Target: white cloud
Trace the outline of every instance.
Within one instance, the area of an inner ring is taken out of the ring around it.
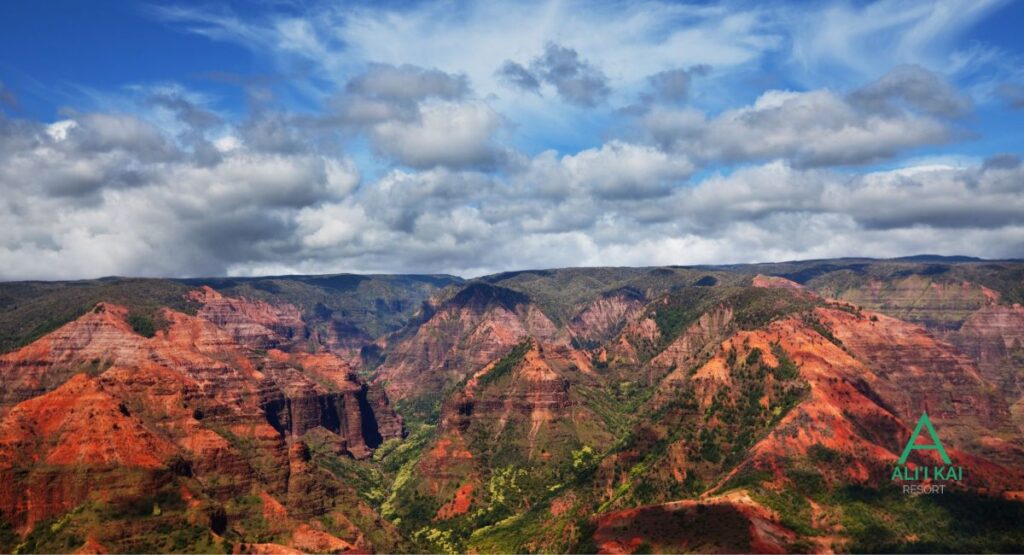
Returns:
[[[600,147],[561,157],[549,152],[506,168],[508,176],[440,168],[422,171],[395,171],[357,187],[360,176],[350,161],[307,152],[284,154],[253,151],[243,143],[212,165],[199,165],[181,152],[168,161],[137,154],[130,160],[141,180],[128,188],[104,179],[88,204],[35,186],[39,169],[30,164],[3,164],[6,195],[0,213],[11,229],[0,242],[2,277],[76,277],[107,274],[182,275],[262,272],[443,271],[469,275],[513,268],[577,265],[705,263],[854,255],[896,256],[925,251],[1001,257],[1019,255],[1024,244],[1024,169],[1015,157],[964,167],[933,164],[857,176],[819,169],[799,169],[778,161],[709,177],[692,185],[679,185],[694,169],[686,159],[646,146],[614,141]],[[61,144],[40,127],[34,140],[6,142],[2,151],[5,161],[29,158]],[[63,151],[67,168],[96,162],[92,151]],[[78,176],[52,174],[50,180],[75,182]],[[80,144],[102,144],[101,140],[83,136]]]
[[[460,167],[473,166],[493,166],[500,155],[491,139],[503,122],[499,115],[483,102],[427,102],[421,106],[419,118],[411,121],[388,120],[372,126],[370,134],[378,151],[412,167],[428,168],[439,165]]]
[[[217,102],[174,85],[127,88],[125,110],[65,111],[61,121],[48,124],[0,116],[0,217],[7,231],[0,238],[0,278],[364,271],[386,272],[441,271],[469,275],[527,267],[717,263],[854,255],[893,256],[927,252],[1002,257],[1024,254],[1024,170],[1014,154],[982,161],[913,151],[959,138],[972,102],[931,68],[951,60],[946,76],[981,56],[942,42],[987,14],[995,4],[912,4],[886,0],[869,6],[825,2],[799,11],[669,3],[579,2],[416,4],[394,9],[316,6],[309,17],[271,15],[253,20],[175,7],[156,11],[206,37],[238,42],[281,63],[289,93],[300,87],[301,111],[261,89],[246,114],[214,111]],[[766,61],[790,68],[794,54],[810,77],[842,73],[832,89],[810,84],[800,90],[730,90],[702,106],[702,94],[731,80],[761,84]],[[880,160],[903,168],[865,173],[849,166]],[[883,47],[904,65],[890,72]],[[827,16],[818,28],[807,23],[803,14]],[[518,83],[524,94],[499,84],[502,78]],[[849,31],[830,36],[846,16]],[[506,59],[520,64],[500,74]]]
[[[558,160],[553,152],[544,153],[534,161],[525,176],[524,187],[538,187],[543,191],[556,196],[575,195],[593,196],[609,199],[633,199],[663,196],[694,172],[695,166],[683,156],[667,153],[650,146],[636,145],[613,140],[595,149],[587,149],[573,155],[565,155]]]
[[[925,145],[941,144],[951,139],[952,132],[946,122],[931,116],[903,110],[880,112],[860,110],[846,99],[828,90],[805,92],[769,91],[761,95],[752,105],[727,111],[709,120],[694,110],[656,107],[643,116],[643,124],[654,139],[668,149],[689,154],[701,160],[730,162],[784,157],[801,166],[826,166],[864,163],[890,158],[903,151]]]

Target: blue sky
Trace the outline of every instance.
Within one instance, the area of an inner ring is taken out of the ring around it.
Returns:
[[[0,189],[0,218],[14,231],[0,241],[0,278],[92,277],[102,275],[192,275],[354,271],[484,273],[525,267],[721,263],[833,256],[895,256],[925,252],[1000,257],[1024,257],[1021,148],[1024,138],[1024,4],[1017,2],[489,2],[0,2]]]

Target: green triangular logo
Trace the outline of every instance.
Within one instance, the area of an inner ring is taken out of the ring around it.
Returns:
[[[926,412],[921,414],[921,416],[901,456],[898,461],[899,466],[905,464],[912,450],[937,450],[945,464],[950,465],[951,461],[946,452]],[[917,445],[915,442],[921,432],[923,427],[927,429],[934,443],[933,444]]]

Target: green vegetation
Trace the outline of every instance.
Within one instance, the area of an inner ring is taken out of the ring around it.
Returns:
[[[513,348],[509,353],[504,356],[486,373],[478,379],[478,386],[480,390],[496,383],[506,376],[510,374],[515,367],[520,364],[532,345],[530,341],[524,341]]]
[[[709,307],[710,302],[714,301],[714,296],[709,288],[703,287],[688,288],[669,296],[661,303],[656,303],[651,309],[651,315],[657,325],[662,338],[662,347],[673,340],[683,331],[697,320]]]
[[[734,320],[741,329],[749,330],[758,329],[776,320],[795,313],[806,311],[820,304],[821,301],[787,289],[748,287],[739,290],[729,298],[729,302],[734,308]]]
[[[419,528],[421,522],[430,522],[441,503],[417,491],[416,473],[415,469],[420,457],[434,436],[434,425],[418,424],[404,441],[393,440],[382,445],[378,451],[374,453],[373,462],[377,464],[389,480],[390,486],[387,497],[380,506],[381,515],[391,520],[407,535]]]
[[[777,512],[783,525],[799,534],[799,542],[790,546],[790,550],[814,550],[808,539],[828,532],[815,526],[810,502],[816,502],[820,512],[834,515],[834,522],[842,526],[842,535],[850,539],[843,549],[855,553],[919,553],[928,552],[953,553],[1021,552],[1024,547],[1024,530],[1019,526],[1024,520],[1024,503],[955,490],[938,495],[908,496],[895,487],[870,488],[860,485],[842,483],[830,486],[820,470],[827,470],[842,462],[847,456],[819,444],[811,446],[806,459],[790,459],[782,466],[792,486],[781,490],[764,485],[771,480],[771,475],[749,466],[742,469],[724,486],[724,491],[740,488],[746,489],[754,499]]]
[[[313,327],[325,332],[334,326],[341,334],[372,337],[396,330],[412,319],[424,301],[444,287],[462,282],[459,278],[448,276],[335,275],[331,276],[291,276],[260,278],[219,278],[176,280],[164,279],[122,278],[118,277],[66,282],[18,282],[0,283],[0,353],[16,349],[83,315],[100,302],[108,302],[128,307],[136,333],[149,337],[162,327],[158,312],[164,307],[193,314],[197,307],[185,299],[186,292],[206,284],[229,296],[242,296],[278,303],[290,303],[299,307]]]
[[[821,465],[830,465],[835,464],[843,458],[842,454],[819,443],[815,443],[808,448],[808,456],[811,462]]]
[[[164,307],[193,314],[197,307],[184,298],[190,288],[172,280],[152,279],[106,278],[98,280],[67,282],[22,282],[0,283],[0,353],[15,349],[29,343],[90,311],[100,302],[108,302],[128,307],[137,333],[150,336],[160,327],[158,313]]]
[[[934,552],[971,553],[1004,552],[1008,553],[1024,551],[1024,531],[1019,524],[1024,521],[1024,503],[952,490],[940,495],[905,496],[894,488],[874,490],[849,485],[830,494],[826,499],[841,508],[843,525],[853,541],[847,548],[853,552],[875,552],[908,553]]]
[[[195,523],[188,518],[186,505],[170,483],[153,494],[86,503],[63,515],[39,522],[23,540],[10,533],[5,524],[0,536],[0,551],[11,553],[45,553],[72,552],[82,547],[88,537],[92,537],[113,552],[125,552],[224,553],[227,547],[214,537],[207,526]]]
[[[439,395],[431,393],[417,395],[404,399],[399,400],[395,405],[395,410],[411,423],[437,423],[440,417],[441,406],[444,395]]]
[[[796,532],[803,537],[819,535],[819,533],[812,525],[812,512],[810,503],[806,497],[796,492],[786,489],[779,491],[766,488],[758,488],[751,492],[751,496],[759,502],[775,511],[779,516],[782,525]]]
[[[313,463],[327,470],[344,483],[352,487],[367,504],[378,510],[386,500],[388,495],[384,473],[375,465],[366,464],[343,455],[339,456],[336,451],[336,445],[333,438],[329,437],[320,430],[315,429],[303,436],[303,440],[309,448]]]
[[[845,465],[852,455],[818,444],[809,446],[806,458],[782,460],[770,472],[751,463],[750,452],[809,392],[796,363],[778,343],[762,349],[737,344],[722,354],[716,340],[699,359],[721,353],[728,366],[729,381],[694,379],[693,367],[650,370],[643,365],[711,309],[731,308],[734,320],[725,330],[758,329],[788,315],[798,315],[827,340],[843,345],[809,310],[821,303],[793,290],[743,287],[750,270],[694,268],[604,269],[521,272],[480,278],[535,300],[556,322],[565,323],[587,302],[611,293],[655,300],[642,309],[661,333],[656,345],[640,346],[640,366],[613,361],[588,374],[574,365],[556,370],[571,381],[567,389],[572,415],[532,429],[530,415],[513,409],[501,418],[472,419],[457,431],[437,428],[442,403],[465,382],[451,386],[444,394],[414,397],[398,403],[410,435],[381,444],[369,461],[337,455],[335,438],[315,430],[304,437],[316,472],[332,487],[330,504],[378,543],[398,552],[377,516],[392,523],[413,551],[462,552],[593,552],[594,513],[700,496],[735,468],[736,473],[715,492],[743,489],[780,515],[781,523],[801,536],[790,550],[814,550],[816,541],[831,534],[849,537],[848,551],[1024,551],[1024,504],[957,492],[916,498],[844,484],[832,469]],[[317,331],[362,337],[403,329],[431,294],[458,295],[460,280],[445,277],[294,277],[173,281],[112,279],[70,284],[0,284],[0,349],[14,348],[106,300],[129,306],[128,321],[137,334],[151,338],[163,327],[159,307],[190,311],[183,292],[205,282],[226,293],[297,304]],[[41,523],[23,540],[0,519],[0,552],[73,551],[104,525],[119,533],[99,540],[112,551],[224,551],[243,541],[284,541],[288,538],[263,518],[258,488],[228,500],[201,499],[202,510],[183,502],[175,485],[149,495],[86,504],[61,517]],[[904,263],[832,269],[801,263],[783,267],[813,287],[848,291],[881,274],[893,278],[910,267],[929,284],[981,273],[974,266],[953,264],[942,271]],[[519,381],[510,379],[532,345],[526,341],[514,347],[478,380],[475,402],[500,406],[514,398]],[[216,413],[195,407],[192,415],[222,435],[262,479],[280,470],[253,439],[215,427]],[[473,457],[455,457],[442,469],[424,469],[425,454],[438,440],[456,437]],[[467,513],[440,521],[437,511],[466,483],[475,485]],[[1016,270],[1001,268],[986,283],[1014,299]],[[201,476],[210,490],[231,490],[231,475]],[[221,542],[210,533],[208,512],[229,521]],[[110,364],[97,358],[79,370],[98,375]],[[838,532],[821,526],[819,509],[844,527]],[[662,387],[659,371],[683,377],[670,389]],[[640,545],[638,551],[665,549],[654,541]],[[340,525],[323,516],[326,531]],[[379,363],[387,351],[364,358]],[[1010,352],[1024,360],[1019,343]],[[30,327],[11,324],[19,318]],[[131,404],[131,414],[144,412]]]
[[[799,376],[799,370],[797,366],[785,351],[777,343],[772,346],[772,354],[778,361],[778,366],[772,369],[772,373],[778,380],[796,380]]]
[[[425,301],[446,287],[463,283],[460,278],[446,275],[371,275],[337,274],[314,276],[288,276],[245,278],[210,278],[181,280],[190,287],[207,285],[228,296],[241,296],[270,302],[291,304],[298,307],[313,327],[325,332],[331,329],[350,337],[375,337],[398,330],[415,317]]]
[[[144,337],[150,338],[156,335],[156,327],[153,321],[153,319],[146,316],[130,313],[127,318],[128,323],[136,333]]]
[[[770,480],[772,476],[769,472],[759,469],[752,464],[745,464],[723,485],[722,490],[724,492],[737,489],[752,489],[760,486],[762,483]]]
[[[822,322],[812,315],[806,315],[804,321],[819,334],[832,343],[841,348],[844,348],[842,341],[835,337],[831,330],[826,326]],[[876,320],[878,318],[873,316]]]
[[[21,542],[20,536],[5,519],[0,518],[0,552],[7,553],[13,553]]]

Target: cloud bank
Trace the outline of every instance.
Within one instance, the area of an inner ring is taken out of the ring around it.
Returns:
[[[899,256],[924,252],[1001,258],[1024,256],[1024,168],[1017,153],[995,152],[963,159],[928,155],[970,140],[980,100],[932,62],[943,57],[931,38],[934,24],[958,31],[970,22],[947,20],[921,7],[889,6],[904,15],[900,25],[921,35],[897,44],[900,63],[849,82],[802,85],[803,71],[777,69],[794,79],[737,91],[730,84],[749,77],[758,60],[805,61],[804,68],[845,63],[859,76],[861,61],[875,55],[846,34],[829,39],[793,13],[654,3],[640,9],[601,3],[589,11],[553,2],[532,11],[509,5],[474,4],[458,18],[444,17],[433,4],[399,10],[317,8],[309,17],[283,15],[255,20],[187,8],[161,9],[158,17],[179,29],[282,58],[282,73],[294,63],[312,63],[314,77],[274,86],[238,78],[249,104],[227,110],[212,97],[179,85],[137,86],[118,92],[119,103],[65,109],[50,122],[19,116],[17,95],[0,83],[0,219],[0,279],[97,277],[102,275],[191,276],[350,272],[442,272],[471,276],[517,268],[722,263],[842,256]],[[823,7],[828,18],[858,17],[870,36],[889,36],[890,29],[870,30],[877,3],[862,9]],[[997,89],[996,102],[1015,106],[1019,96],[1012,82]],[[292,94],[304,95],[300,105],[282,100]],[[838,51],[823,48],[828,40],[840,41]]]

